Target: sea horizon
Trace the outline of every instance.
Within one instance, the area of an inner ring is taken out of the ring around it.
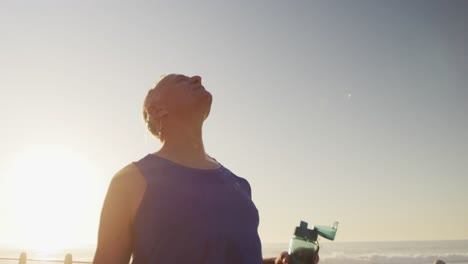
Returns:
[[[468,240],[458,239],[460,240],[428,240],[396,241],[334,241],[320,240],[320,263],[334,263],[338,264],[345,263],[357,264],[366,263],[380,263],[385,264],[389,263],[412,264],[434,263],[435,260],[440,259],[448,263],[468,264]],[[96,245],[93,243],[85,243],[72,247],[55,248],[51,250],[27,248],[28,247],[21,248],[11,244],[4,243],[0,243],[0,258],[18,258],[22,252],[27,253],[28,259],[45,260],[63,260],[66,254],[72,254],[74,261],[83,261],[91,263]],[[262,242],[263,257],[274,257],[283,251],[287,251],[288,246],[288,242]],[[19,262],[12,260],[0,260],[0,264],[14,264]],[[45,264],[45,262],[37,261],[28,261],[28,263]]]

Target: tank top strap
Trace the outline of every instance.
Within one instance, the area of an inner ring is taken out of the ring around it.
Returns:
[[[155,161],[151,156],[151,154],[150,154],[133,163],[138,167],[138,168],[144,177],[147,184],[154,183],[152,182],[158,181],[158,180],[163,174],[164,168],[163,164],[159,162],[155,162]]]

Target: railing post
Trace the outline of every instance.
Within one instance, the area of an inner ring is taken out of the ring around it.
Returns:
[[[65,257],[65,260],[64,264],[71,264],[73,263],[72,256],[69,252]]]
[[[19,264],[26,264],[27,258],[27,256],[25,252],[22,252],[20,255],[19,260]]]

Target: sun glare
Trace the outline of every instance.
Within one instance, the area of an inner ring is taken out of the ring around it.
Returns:
[[[41,250],[53,250],[59,248],[69,247],[81,241],[94,232],[95,228],[89,219],[97,217],[90,208],[90,203],[96,204],[96,193],[95,174],[85,160],[69,151],[61,149],[48,147],[43,147],[24,152],[16,158],[7,177],[7,190],[6,198],[8,202],[11,237],[10,241],[24,246]]]

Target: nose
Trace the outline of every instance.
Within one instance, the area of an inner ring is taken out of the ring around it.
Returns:
[[[201,83],[201,77],[197,75],[191,77],[191,81],[194,83]]]

